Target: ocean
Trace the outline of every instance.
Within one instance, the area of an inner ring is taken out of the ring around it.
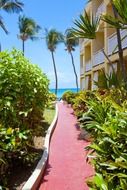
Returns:
[[[75,88],[65,88],[63,89],[58,89],[57,94],[57,98],[60,99],[64,93],[64,92],[68,91],[77,92],[77,89]],[[49,90],[53,93],[55,93],[55,89],[51,89]]]

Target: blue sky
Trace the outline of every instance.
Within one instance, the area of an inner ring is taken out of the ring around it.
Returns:
[[[44,36],[44,27],[49,29],[54,28],[63,33],[67,28],[72,27],[74,19],[78,17],[81,12],[82,12],[85,5],[85,0],[58,0],[30,0],[24,1],[24,12],[25,16],[33,18],[42,28],[42,30],[38,36]],[[39,65],[43,72],[47,74],[47,75],[50,80],[50,88],[54,88],[54,74],[50,52],[46,48],[45,40],[34,41],[36,42],[27,41],[25,45],[25,56],[33,63]],[[71,63],[71,59],[67,52],[63,49],[65,49],[64,45],[59,45],[55,53],[55,57],[58,76],[59,79],[58,86],[60,88],[75,87],[75,80]],[[21,40],[17,39],[18,29],[18,15],[12,15],[2,12],[2,15],[7,28],[9,31],[8,37],[0,28],[0,39],[2,46],[2,51],[7,49],[11,50],[14,47],[20,50],[22,49],[22,45]],[[73,54],[75,59],[75,64],[79,76],[79,66],[80,68],[79,59],[79,49],[78,46]]]

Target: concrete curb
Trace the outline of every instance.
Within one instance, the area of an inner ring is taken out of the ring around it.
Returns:
[[[35,190],[37,189],[45,169],[46,163],[48,159],[49,153],[49,148],[51,147],[49,147],[52,134],[55,128],[58,117],[58,107],[56,102],[56,106],[55,110],[56,110],[55,116],[53,120],[53,121],[48,129],[45,139],[44,147],[44,151],[42,157],[38,163],[35,169],[32,174],[27,181],[23,187],[22,190]]]

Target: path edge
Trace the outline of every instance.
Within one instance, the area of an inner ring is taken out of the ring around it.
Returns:
[[[56,126],[57,121],[58,117],[58,106],[56,102],[55,109],[55,115],[53,120],[47,131],[44,144],[44,151],[42,156],[35,169],[32,174],[28,179],[22,189],[23,190],[33,190],[37,189],[43,174],[45,169],[46,164],[48,159],[49,153],[49,147],[52,134]]]

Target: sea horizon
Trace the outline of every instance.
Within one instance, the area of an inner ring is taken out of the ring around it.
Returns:
[[[71,88],[67,87],[69,88],[58,88],[57,95],[57,97],[59,100],[66,91],[71,91],[76,93],[77,92],[77,88]],[[48,89],[51,91],[49,92],[55,93],[55,89],[53,88]],[[80,89],[79,88],[79,90],[80,90]]]

